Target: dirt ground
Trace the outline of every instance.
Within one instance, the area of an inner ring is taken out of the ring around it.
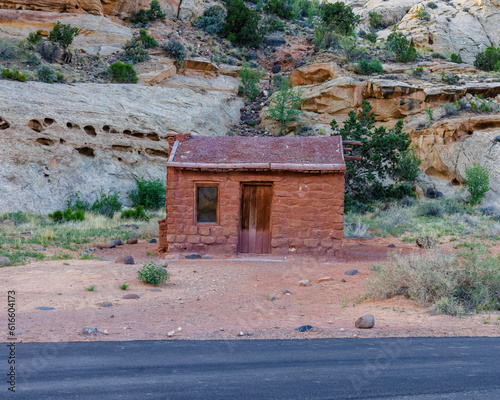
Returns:
[[[415,245],[392,239],[344,240],[344,259],[323,264],[312,260],[249,256],[227,259],[169,260],[168,271],[172,276],[168,282],[158,287],[142,284],[137,279],[137,270],[152,256],[157,262],[156,245],[141,241],[137,244],[95,251],[94,255],[112,261],[80,260],[47,261],[0,269],[0,279],[5,304],[8,290],[16,290],[16,326],[18,339],[27,342],[130,340],[224,339],[357,337],[446,336],[500,336],[500,327],[493,324],[498,320],[499,312],[460,318],[443,315],[434,315],[405,298],[360,301],[370,266],[384,261],[389,250],[408,252],[417,251]],[[375,327],[369,330],[355,329],[354,324],[357,318],[366,313],[374,314],[376,322]],[[136,265],[127,265],[113,261],[127,253],[135,257]],[[97,334],[82,335],[83,326],[97,327]],[[294,329],[303,325],[312,325],[315,329],[303,334]],[[345,270],[355,268],[360,272],[352,276],[344,275]],[[140,299],[122,299],[126,294],[138,294]],[[299,280],[308,279],[312,286],[299,286]],[[126,292],[117,287],[125,281],[130,285]],[[3,328],[8,326],[4,312],[0,319]],[[38,310],[34,307],[52,306],[54,310]],[[101,302],[112,302],[112,307],[100,307]],[[323,277],[331,277],[331,281],[317,282]],[[390,243],[397,244],[397,249],[387,248]],[[94,291],[85,290],[92,285],[96,285]],[[168,338],[167,333],[173,331],[174,335]]]

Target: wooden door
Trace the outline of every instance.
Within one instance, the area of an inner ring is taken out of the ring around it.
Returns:
[[[242,253],[252,253],[265,254],[271,252],[271,237],[270,233],[271,221],[272,186],[259,184],[245,184],[242,189],[240,230],[239,245],[239,251]]]

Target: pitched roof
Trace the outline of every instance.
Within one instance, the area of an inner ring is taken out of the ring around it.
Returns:
[[[345,171],[342,143],[341,136],[321,137],[214,137],[192,136],[184,141],[175,143],[166,167],[209,170],[213,169],[236,170],[242,169],[263,170],[327,171]]]

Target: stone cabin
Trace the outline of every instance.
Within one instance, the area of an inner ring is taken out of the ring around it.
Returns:
[[[166,218],[160,221],[159,251],[171,254],[182,254],[196,253],[201,255],[232,256],[242,253],[265,254],[284,256],[291,254],[311,256],[318,258],[332,258],[340,255],[343,235],[344,181],[345,170],[344,151],[341,137],[205,137],[180,134],[168,136],[170,152],[167,164],[167,175]]]

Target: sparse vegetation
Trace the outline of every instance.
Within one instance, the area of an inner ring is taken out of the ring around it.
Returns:
[[[123,48],[125,50],[122,57],[123,61],[130,64],[134,64],[146,61],[149,59],[149,54],[147,50],[144,46],[142,40],[133,39],[126,42]]]
[[[363,59],[358,62],[357,66],[356,73],[366,75],[379,74],[383,74],[383,67],[381,62],[377,58],[373,58],[368,60],[367,59]]]
[[[128,193],[134,207],[143,206],[147,210],[157,210],[165,207],[166,189],[165,184],[159,179],[148,181],[143,178],[135,180],[137,188]]]
[[[108,69],[108,75],[111,81],[119,83],[136,83],[138,79],[134,68],[132,65],[118,61],[112,64]]]
[[[64,77],[61,73],[57,72],[50,66],[40,66],[37,71],[37,74],[38,78],[41,82],[48,83],[64,82]]]
[[[246,95],[250,100],[254,99],[258,95],[260,91],[257,87],[257,84],[264,74],[254,69],[252,69],[246,64],[244,64],[241,69],[239,73],[239,77],[241,78],[242,86],[240,86],[240,93]]]
[[[91,286],[85,288],[85,290],[90,291],[95,291],[96,286],[95,285],[91,285]]]
[[[284,19],[292,19],[293,15],[293,10],[291,5],[288,0],[268,0],[264,6],[263,11],[268,14],[274,14]]]
[[[10,69],[6,68],[1,71],[1,76],[6,79],[18,81],[23,82],[25,82],[27,78],[26,74],[22,72],[17,68]]]
[[[140,205],[139,205],[134,209],[132,209],[124,210],[121,214],[120,218],[125,220],[129,219],[138,220],[148,220],[149,218],[147,214],[146,214],[144,210],[144,206]]]
[[[138,280],[143,283],[150,284],[154,286],[158,286],[170,278],[170,275],[165,268],[150,261],[143,266],[138,272]]]
[[[158,20],[162,21],[165,19],[166,15],[161,9],[160,3],[156,0],[152,0],[150,4],[150,9],[146,10],[141,8],[134,16],[131,20],[132,23],[142,25],[146,25],[153,21]]]
[[[352,35],[361,18],[359,16],[355,15],[351,7],[343,2],[339,1],[335,3],[327,3],[323,5],[322,16],[323,23],[331,29],[342,35]]]
[[[222,6],[218,5],[214,5],[205,10],[203,16],[199,18],[196,22],[196,26],[202,29],[206,32],[212,35],[219,35],[223,32],[226,15],[226,10]]]
[[[464,182],[470,194],[468,200],[471,205],[475,205],[480,204],[482,200],[485,195],[490,189],[490,174],[486,166],[482,165],[478,163],[474,163],[473,165],[465,169],[465,180]]]
[[[479,52],[474,61],[474,66],[481,70],[488,71],[500,71],[500,49],[493,46],[489,46],[485,51]]]
[[[259,21],[257,11],[249,9],[242,0],[229,0],[226,2],[227,6],[227,14],[223,31],[223,35],[236,44],[250,46],[258,46],[262,39],[262,35],[259,31]]]
[[[383,15],[375,11],[369,13],[370,19],[369,17],[370,27],[376,30],[384,28],[383,19]]]
[[[401,62],[405,63],[414,61],[418,58],[418,54],[414,46],[409,43],[406,37],[400,36],[397,32],[393,32],[388,36],[386,44],[386,49],[394,54],[397,62]]]
[[[175,60],[177,69],[181,69],[187,54],[186,50],[183,44],[177,41],[173,40],[169,40],[169,42],[163,46],[163,51],[165,55],[171,57]]]
[[[119,285],[119,288],[122,290],[127,290],[129,286],[125,281],[123,284]]]
[[[107,193],[101,188],[100,196],[94,201],[89,210],[95,213],[100,214],[109,218],[113,218],[115,212],[119,212],[122,208],[122,204],[119,200],[119,192],[108,191]]]
[[[153,48],[158,46],[158,43],[156,39],[149,35],[145,29],[140,29],[139,34],[139,38],[143,45],[145,49]]]
[[[281,81],[280,88],[271,98],[267,116],[265,117],[279,121],[280,123],[280,130],[278,136],[282,135],[288,123],[294,120],[298,115],[302,114],[301,107],[303,99],[301,89],[291,88],[288,79],[284,78]]]
[[[63,24],[58,20],[55,25],[49,34],[48,40],[54,44],[58,44],[62,48],[64,53],[63,60],[68,63],[72,61],[72,54],[68,51],[69,46],[73,43],[74,38],[79,34],[79,28],[73,27],[68,24]]]
[[[457,53],[452,53],[450,57],[450,59],[452,62],[460,64],[463,63],[461,56],[456,54]]]

